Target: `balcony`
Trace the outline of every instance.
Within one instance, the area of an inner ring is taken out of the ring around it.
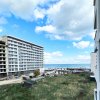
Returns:
[[[97,100],[97,89],[94,89],[94,100]]]
[[[6,73],[6,69],[0,69],[0,73]]]
[[[93,6],[94,5],[95,7],[96,1],[97,0],[94,0]]]
[[[0,63],[0,66],[7,65],[4,63]]]
[[[7,69],[2,67],[3,68],[1,68],[0,66],[0,69]]]
[[[6,53],[2,51],[1,53],[0,51],[0,54],[4,54]]]

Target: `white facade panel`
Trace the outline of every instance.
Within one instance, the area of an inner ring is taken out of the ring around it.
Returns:
[[[97,68],[96,68],[96,72],[95,72],[95,79],[96,79],[96,83],[97,83],[97,88],[95,92],[95,95],[94,98],[95,98],[95,100],[100,100],[100,0],[94,0],[94,8],[96,9],[94,10],[95,18],[96,20],[94,21],[94,24],[96,27],[95,27],[96,35],[95,35],[95,50],[94,51],[95,51],[95,53],[97,54],[97,57],[96,58],[97,58]],[[95,22],[96,21],[96,22]]]
[[[91,54],[91,72],[93,72],[95,74],[97,67],[97,62],[96,64],[97,60],[97,54],[93,52]]]

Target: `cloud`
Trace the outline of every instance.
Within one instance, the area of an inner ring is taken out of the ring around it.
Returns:
[[[4,17],[0,17],[0,25],[6,24],[7,22],[7,21]]]
[[[64,56],[64,54],[60,51],[56,51],[54,52],[45,52],[44,55],[44,63],[47,64],[77,64],[90,63],[90,55],[86,54],[84,55],[70,56],[71,57]]]
[[[45,52],[44,54],[47,58],[58,57],[62,57],[63,55],[60,51],[57,51],[53,52]]]
[[[51,25],[46,25],[48,26],[39,27],[41,26],[36,27],[35,31],[38,32],[44,31],[47,32],[52,33],[56,31],[56,28]]]
[[[73,42],[73,46],[77,48],[82,49],[89,47],[90,43],[89,41],[82,41],[78,42]]]
[[[89,34],[92,39],[96,38],[95,37],[95,32],[92,32]]]
[[[78,55],[76,59],[76,61],[78,61],[82,63],[90,63],[90,55]]]
[[[56,28],[56,33],[54,30],[52,33],[48,34],[48,37],[54,39],[71,40],[80,40],[84,37],[88,35],[89,33],[93,31],[93,4],[92,0],[81,0],[83,1],[77,0],[60,0],[60,1],[56,3],[48,9],[46,11],[47,18],[47,22],[45,26],[43,27],[49,26],[47,25],[51,25]]]
[[[91,42],[90,47],[94,48],[94,45],[96,44],[92,43]]]
[[[45,14],[44,10],[39,9],[35,9],[34,11],[34,15],[36,19],[40,19],[38,18],[43,19],[45,15]]]
[[[43,10],[39,10],[38,7],[40,5],[41,5],[45,4],[46,0],[19,0],[21,1],[15,0],[0,0],[0,15],[7,17],[9,17],[13,15],[17,18],[20,18],[27,21],[33,21],[38,18],[43,18],[44,16],[42,12],[43,12]]]
[[[3,29],[0,29],[0,33],[3,32]]]
[[[52,63],[57,63],[58,59],[59,61],[60,59],[63,55],[63,53],[59,51],[54,51],[56,52],[45,52],[44,54],[44,58],[45,64],[51,63],[54,64]],[[58,63],[59,63],[59,62],[58,61]]]
[[[19,0],[21,1],[15,0],[0,0],[0,16],[4,18],[2,19],[5,20],[0,22],[2,23],[6,23],[6,17],[11,17],[12,15],[18,18],[22,19],[26,21],[32,21],[30,22],[36,21],[39,19],[41,19],[43,22],[46,15],[47,21],[45,18],[45,23],[44,21],[43,26],[37,26],[35,30],[37,31],[35,32],[39,32],[43,31],[47,32],[46,37],[47,37],[51,39],[66,40],[80,40],[87,35],[93,31],[92,26],[93,28],[93,9],[92,0],[81,0],[83,1],[77,0],[40,0]]]

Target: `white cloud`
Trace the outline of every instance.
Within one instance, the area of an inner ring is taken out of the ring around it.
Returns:
[[[51,25],[46,25],[48,26],[39,27],[41,26],[36,27],[35,31],[37,32],[44,31],[51,33],[52,33],[56,31],[56,28]]]
[[[57,51],[53,52],[49,53],[51,52],[45,52],[44,55],[45,56],[48,58],[57,57],[62,57],[63,55],[60,51]]]
[[[84,51],[85,54],[90,54],[90,52],[88,51]]]
[[[36,32],[44,31],[49,32],[49,35],[47,32],[47,35],[46,36],[52,39],[65,40],[80,40],[85,36],[92,32],[93,21],[93,9],[92,0],[56,0],[19,0],[0,0],[0,16],[3,16],[4,18],[9,17],[13,15],[17,18],[20,18],[27,21],[35,21],[38,19],[42,19],[46,16],[47,16],[47,20],[44,26],[37,26],[36,28]],[[48,5],[49,3],[49,8],[47,9],[46,10],[45,5]],[[1,23],[5,22],[7,21],[1,21]],[[49,2],[57,2],[55,3],[51,3]]]
[[[21,1],[17,0],[0,0],[0,15],[7,17],[12,15],[12,13],[15,17],[23,19],[29,21],[33,21],[38,18],[43,18],[44,16],[42,12],[42,10],[34,10],[38,8],[38,5],[42,5],[45,4],[46,0],[19,0]]]
[[[95,32],[92,32],[89,34],[93,40],[95,37]]]
[[[94,49],[94,43],[92,43],[91,42],[90,47],[93,47]]]
[[[76,59],[76,61],[78,61],[82,63],[90,63],[90,55],[78,55]]]
[[[43,19],[45,15],[45,12],[44,11],[39,9],[35,9],[34,11],[34,15],[36,19],[41,18],[39,19]]]
[[[47,64],[77,64],[90,63],[90,55],[87,54],[83,55],[72,56],[68,57],[64,55],[61,51],[57,51],[53,52],[45,52],[44,55],[44,63]]]
[[[58,51],[54,51],[56,52],[45,52],[44,54],[44,58],[45,64],[52,63],[52,64],[55,63],[60,63],[57,61],[61,59],[60,58],[63,56],[62,52]]]
[[[3,29],[0,29],[0,33],[3,32]]]
[[[93,31],[92,27],[93,25],[93,4],[92,0],[80,0],[82,1],[78,0],[60,0],[60,1],[49,8],[46,12],[48,18],[47,21],[47,26],[48,24],[50,25],[54,25],[52,26],[56,27],[56,32],[53,32],[53,34],[48,34],[48,37],[54,39],[72,40],[80,40],[85,36],[89,34],[89,33]]]
[[[82,49],[89,47],[90,43],[89,41],[82,41],[78,42],[73,42],[73,46],[77,48]]]

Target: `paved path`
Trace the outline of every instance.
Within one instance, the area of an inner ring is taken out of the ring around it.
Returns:
[[[12,79],[8,80],[0,81],[0,85],[3,85],[12,84],[24,82],[22,80],[22,78],[18,78],[20,79]]]

